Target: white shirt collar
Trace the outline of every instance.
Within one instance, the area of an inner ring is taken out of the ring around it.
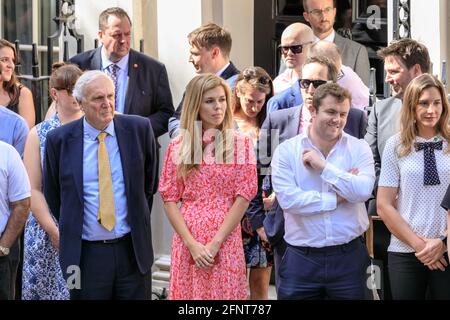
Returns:
[[[333,29],[331,33],[327,37],[323,39],[323,41],[334,42],[335,36],[335,30]],[[313,41],[316,42],[321,41],[318,37],[314,35],[315,40]]]

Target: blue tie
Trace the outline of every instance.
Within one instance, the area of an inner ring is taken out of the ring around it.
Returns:
[[[118,86],[118,75],[117,73],[119,68],[116,63],[115,65],[114,63],[109,66],[109,72],[110,76],[113,81],[115,89],[115,108],[117,111],[117,104]]]
[[[439,185],[440,181],[436,165],[436,160],[434,150],[442,150],[443,144],[442,140],[437,142],[422,142],[424,143],[416,142],[414,145],[416,151],[424,150],[424,185]]]

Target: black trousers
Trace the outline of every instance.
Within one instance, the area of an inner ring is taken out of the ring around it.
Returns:
[[[80,283],[82,287],[72,289],[69,284],[71,300],[145,300],[145,276],[140,273],[137,264],[132,244],[131,236],[129,235],[114,243],[103,243],[99,241],[83,241],[80,267],[81,279]]]
[[[18,240],[10,249],[10,253],[6,256],[0,256],[0,300],[14,300],[15,298],[16,279],[20,258],[20,247]]]
[[[445,269],[445,271],[435,270],[434,271],[425,266],[416,258],[414,253],[400,253],[388,252],[388,266],[390,281],[392,296],[393,300],[422,300],[428,297],[433,300],[450,299],[450,266]],[[449,257],[446,255],[447,263]]]

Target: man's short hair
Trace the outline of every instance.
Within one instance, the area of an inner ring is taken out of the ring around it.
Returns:
[[[303,5],[304,11],[308,13],[309,10],[307,8],[307,1],[309,0],[303,0]],[[333,0],[333,6],[335,9],[336,5],[336,0]]]
[[[349,100],[349,104],[351,105],[351,95],[349,91],[336,83],[327,83],[318,87],[314,93],[313,98],[312,105],[315,110],[318,111],[320,106],[322,102],[326,97],[330,95],[337,99],[337,103],[341,103],[346,100]]]
[[[335,64],[328,58],[324,56],[313,56],[307,58],[303,65],[303,67],[308,64],[317,63],[322,65],[326,67],[327,69],[327,76],[329,81],[336,82],[337,80],[338,75],[338,71]]]
[[[421,68],[422,73],[429,73],[430,71],[431,65],[429,53],[427,47],[420,43],[412,39],[406,38],[408,39],[403,39],[394,41],[387,47],[377,51],[377,55],[384,60],[390,56],[398,56],[406,66],[409,70],[417,63]]]
[[[205,48],[208,50],[215,46],[220,47],[223,57],[229,57],[231,51],[232,41],[231,35],[228,31],[214,23],[209,23],[194,30],[188,34],[188,38],[189,44],[195,46],[199,48]]]
[[[106,9],[102,12],[101,13],[99,17],[99,30],[104,31],[106,30],[108,24],[108,20],[109,16],[113,15],[121,19],[125,17],[127,18],[131,27],[132,23],[130,17],[124,9],[117,7],[113,7]]]

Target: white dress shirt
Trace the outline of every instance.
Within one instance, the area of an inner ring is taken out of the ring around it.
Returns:
[[[363,234],[368,228],[368,220],[366,208],[364,202],[371,197],[375,179],[374,162],[370,147],[363,139],[359,140],[345,133],[341,137],[331,151],[326,159],[310,140],[308,128],[305,132],[280,144],[275,151],[272,163],[272,181],[274,190],[285,217],[285,239],[287,243],[294,246],[323,247],[347,243]],[[326,162],[326,166],[321,174],[305,166],[302,161],[302,155],[305,148],[316,150]],[[348,201],[337,206],[337,192]],[[359,172],[356,176],[348,172],[353,168],[357,168]]]

